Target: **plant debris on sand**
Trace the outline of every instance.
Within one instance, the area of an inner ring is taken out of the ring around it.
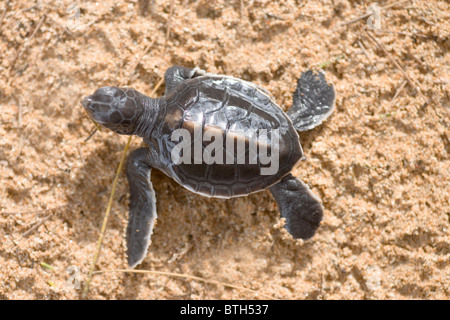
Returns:
[[[104,85],[128,85],[149,95],[168,67],[177,64],[242,78],[269,90],[285,110],[290,106],[295,84],[302,71],[321,67],[337,90],[336,110],[322,126],[299,135],[307,160],[299,163],[292,173],[303,179],[322,200],[325,208],[324,218],[315,236],[309,241],[293,240],[284,229],[275,201],[267,191],[236,199],[208,199],[187,191],[155,169],[152,174],[159,214],[148,255],[138,269],[155,271],[151,273],[118,272],[126,266],[125,234],[128,212],[128,186],[123,171],[119,178],[100,252],[87,297],[93,299],[254,299],[271,297],[279,299],[449,299],[450,280],[450,190],[449,3],[445,1],[382,1],[371,7],[369,1],[326,0],[320,1],[224,1],[159,1],[16,1],[0,2],[0,284],[0,299],[80,299],[97,246],[97,242],[115,174],[127,139],[104,129],[85,141],[95,128],[79,103],[80,98]],[[141,147],[140,139],[133,139],[129,150]],[[161,85],[154,96],[163,95],[165,85]]]

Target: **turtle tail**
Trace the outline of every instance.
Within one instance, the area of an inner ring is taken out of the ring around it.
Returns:
[[[333,85],[327,83],[324,76],[324,72],[320,71],[317,73],[310,70],[303,72],[297,83],[297,87],[294,93],[292,106],[286,113],[292,121],[295,128],[299,131],[306,131],[312,129],[322,123],[333,111],[335,103],[335,90]]]

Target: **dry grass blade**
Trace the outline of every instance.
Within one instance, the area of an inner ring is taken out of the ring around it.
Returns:
[[[396,91],[396,92],[393,98],[390,103],[390,107],[393,106],[394,103],[397,98],[407,83],[407,80],[403,81],[401,85],[400,85]]]
[[[94,128],[94,130],[92,130],[92,131],[88,136],[83,142],[84,143],[86,143],[98,130],[98,128]]]
[[[256,295],[259,295],[266,298],[273,300],[279,300],[274,297],[260,292],[255,290],[227,283],[222,282],[220,281],[207,279],[199,277],[186,274],[182,274],[169,272],[158,271],[148,270],[123,269],[118,269],[116,270],[104,270],[96,271],[95,274],[106,273],[116,273],[120,272],[127,273],[132,273],[151,274],[167,276],[199,281],[201,282],[213,284],[238,290],[250,292]]]
[[[134,72],[137,67],[141,61],[144,56],[148,53],[153,46],[156,41],[156,37],[146,48],[142,54],[136,62],[130,69],[128,76],[128,79],[130,79]]]
[[[164,82],[164,78],[161,78],[159,82],[155,85],[154,89],[150,92],[149,96],[152,97],[153,97],[156,92],[162,84]]]
[[[10,215],[29,214],[38,214],[47,212],[52,211],[63,208],[69,206],[66,204],[64,205],[62,205],[51,208],[38,210],[27,211],[9,212],[0,212],[0,215]]]
[[[90,267],[87,280],[84,289],[82,296],[84,298],[86,297],[88,292],[90,283],[92,279],[93,272],[98,259],[103,239],[106,228],[107,223],[111,209],[116,187],[118,182],[118,179],[122,170],[123,164],[124,164],[127,152],[132,139],[132,135],[128,139],[127,143],[123,152],[122,157],[117,170],[115,178],[113,182],[112,189],[107,207],[103,221],[100,233],[97,244],[97,249]]]

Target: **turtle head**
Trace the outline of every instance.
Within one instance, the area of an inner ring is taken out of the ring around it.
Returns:
[[[97,90],[91,95],[84,98],[81,103],[93,120],[105,127],[114,131],[120,134],[130,135],[135,133],[140,117],[144,110],[141,100],[141,94],[133,89],[128,88],[124,89],[116,87],[102,87]]]

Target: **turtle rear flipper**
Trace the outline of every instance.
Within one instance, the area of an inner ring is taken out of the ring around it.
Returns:
[[[126,172],[129,184],[130,194],[129,220],[127,228],[127,242],[128,264],[131,269],[140,263],[146,255],[150,241],[150,237],[153,229],[154,222],[157,216],[156,211],[156,200],[154,191],[150,179],[151,167],[148,158],[148,152],[147,148],[141,148],[132,152],[128,159],[127,168]]]
[[[333,85],[330,85],[326,82],[323,71],[316,74],[310,70],[302,73],[301,77],[298,81],[296,89],[293,96],[293,103],[291,108],[286,113],[292,121],[295,128],[299,131],[306,131],[312,129],[322,123],[333,111],[335,102],[335,91]]]
[[[270,188],[270,190],[275,199],[278,204],[281,214],[286,220],[286,230],[295,238],[308,239],[312,237],[319,225],[323,215],[323,207],[316,195],[315,196],[305,183],[291,174],[289,174],[282,178],[280,182]]]

